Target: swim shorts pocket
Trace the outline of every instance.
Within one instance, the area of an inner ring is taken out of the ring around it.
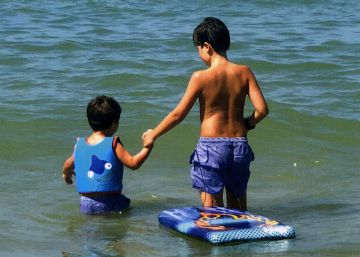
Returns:
[[[201,165],[205,165],[208,161],[209,159],[208,146],[203,144],[198,144],[196,148],[190,157],[190,161],[189,159],[190,164],[197,165],[195,164]]]
[[[250,162],[254,160],[254,154],[250,146],[251,145],[245,144],[241,144],[234,147],[234,161],[239,162]]]

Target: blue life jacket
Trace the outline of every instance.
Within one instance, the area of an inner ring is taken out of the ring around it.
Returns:
[[[102,141],[97,144],[93,145],[88,144],[85,138],[79,138],[76,144],[74,153],[75,173],[76,171],[77,191],[80,193],[105,192],[121,192],[123,187],[122,183],[123,173],[123,165],[117,157],[113,149],[113,145],[114,137],[105,137]]]

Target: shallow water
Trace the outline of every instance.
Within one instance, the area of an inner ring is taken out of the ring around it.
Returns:
[[[2,136],[0,143],[1,184],[0,219],[0,256],[360,256],[359,162],[360,94],[360,4],[356,1],[300,1],[276,2],[262,0],[249,3],[188,1],[150,1],[146,2],[86,1],[51,3],[44,1],[0,2],[0,132]],[[159,139],[150,158],[139,171],[125,170],[124,191],[132,200],[132,208],[122,214],[103,217],[86,217],[78,213],[78,198],[74,187],[63,185],[60,169],[64,160],[71,152],[76,137],[90,133],[85,117],[85,106],[92,97],[99,94],[110,94],[122,103],[123,111],[119,133],[129,151],[135,153],[141,146],[140,136],[143,131],[159,122],[180,98],[192,71],[205,68],[193,47],[191,37],[194,28],[205,16],[218,16],[229,26],[232,43],[228,55],[232,61],[249,65],[253,70],[269,103],[270,115],[248,136],[256,156],[248,189],[248,202],[250,211],[275,218],[296,228],[297,238],[292,240],[264,241],[216,246],[169,231],[158,224],[157,216],[160,211],[169,208],[199,204],[198,193],[191,188],[188,159],[198,139],[198,112],[196,107],[181,125]]]

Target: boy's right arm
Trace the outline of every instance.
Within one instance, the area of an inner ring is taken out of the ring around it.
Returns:
[[[249,87],[248,91],[248,95],[252,104],[254,108],[254,112],[248,117],[246,122],[249,127],[256,127],[254,126],[262,120],[262,119],[266,117],[269,111],[267,104],[260,88],[254,75],[250,69],[249,67],[248,69],[248,83]]]
[[[63,178],[66,184],[73,184],[72,177],[74,175],[76,175],[74,171],[74,156],[73,154],[64,162],[63,169]]]

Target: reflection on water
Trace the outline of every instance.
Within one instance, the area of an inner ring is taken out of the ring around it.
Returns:
[[[78,214],[82,216],[81,222],[70,224],[67,229],[69,235],[78,239],[78,243],[83,247],[84,252],[91,253],[91,256],[124,256],[128,252],[125,245],[124,247],[121,242],[126,235],[129,227],[128,220],[131,210],[127,210],[120,214],[111,214],[103,216],[87,216]],[[77,256],[81,256],[81,254],[74,254],[65,249],[62,253],[64,257]]]

